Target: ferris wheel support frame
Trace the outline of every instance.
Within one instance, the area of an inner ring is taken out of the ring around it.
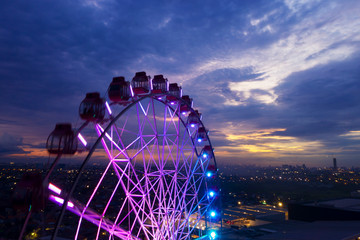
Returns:
[[[61,223],[71,197],[76,187],[81,176],[83,170],[90,159],[95,150],[98,145],[106,136],[107,132],[114,123],[129,109],[141,101],[147,98],[151,98],[155,99],[160,102],[161,102],[171,108],[178,117],[184,126],[186,126],[186,124],[180,116],[181,114],[170,107],[172,106],[165,101],[161,101],[153,96],[159,95],[157,92],[143,96],[139,97],[134,101],[128,104],[119,114],[114,117],[109,118],[112,119],[104,130],[99,130],[99,135],[97,139],[93,145],[89,148],[89,152],[84,160],[81,165],[74,181],[70,190],[64,199],[62,206],[61,212],[57,220],[55,228],[53,234],[51,238],[53,240],[56,238]],[[187,104],[181,98],[177,98],[177,101]],[[213,159],[216,169],[217,169],[215,156],[213,154]],[[206,134],[206,138],[211,146],[211,143],[207,133]],[[199,117],[199,123],[203,128],[204,126]],[[86,121],[82,127],[84,127],[91,121]],[[194,111],[190,105],[190,111]],[[191,140],[194,146],[195,145],[193,139]],[[198,155],[196,148],[195,147],[196,155]],[[169,95],[165,93],[160,95]],[[81,128],[76,132],[80,132]],[[191,216],[187,216],[188,219]],[[56,157],[60,158],[61,156]]]

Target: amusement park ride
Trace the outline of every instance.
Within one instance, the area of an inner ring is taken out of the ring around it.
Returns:
[[[176,83],[169,84],[168,80],[161,75],[156,75],[153,79],[144,72],[137,72],[130,83],[123,77],[114,77],[108,89],[106,99],[101,97],[98,92],[87,93],[79,108],[79,114],[82,121],[81,125],[75,129],[68,123],[58,123],[48,138],[46,146],[49,153],[54,159],[45,177],[41,176],[28,176],[18,184],[18,188],[15,192],[17,207],[29,209],[19,240],[23,238],[31,213],[40,209],[44,210],[46,199],[50,200],[52,208],[56,208],[58,213],[56,223],[47,229],[52,229],[52,240],[59,236],[77,239],[219,239],[218,233],[221,224],[220,195],[217,178],[217,168],[214,154],[207,131],[201,120],[202,116],[198,111],[193,109],[193,101],[188,95],[182,95],[182,88]],[[63,179],[58,179],[54,170],[63,156],[80,159],[80,166],[70,184]],[[96,162],[101,172],[94,179],[89,180],[85,170]]]

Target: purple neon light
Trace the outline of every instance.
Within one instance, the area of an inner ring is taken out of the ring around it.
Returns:
[[[87,145],[87,142],[81,134],[82,133],[78,133],[78,138],[86,148]]]
[[[131,96],[134,97],[135,95],[133,91],[131,84],[130,86]]]
[[[64,203],[64,199],[61,198],[53,195],[50,195],[49,197],[50,199],[55,201],[56,202],[60,205],[63,205]],[[73,208],[74,206],[74,204],[73,203],[69,201],[67,204],[67,207]]]
[[[61,194],[61,189],[57,187],[51,183],[49,183],[48,188],[50,190],[59,195]]]
[[[113,114],[112,113],[111,109],[107,101],[106,100],[105,104],[107,108],[109,115]]]

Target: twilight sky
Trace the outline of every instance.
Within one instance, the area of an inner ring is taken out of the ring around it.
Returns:
[[[208,128],[219,164],[254,164],[258,165],[303,164],[310,166],[331,166],[333,157],[338,158],[338,165],[360,167],[360,0],[284,0],[272,1],[264,0],[204,1],[198,0],[184,1],[166,0],[162,1],[100,0],[66,0],[58,1],[36,0],[6,0],[0,2],[0,160],[36,159],[47,156],[44,143],[57,122],[79,122],[78,107],[86,92],[98,91],[104,94],[113,76],[123,75],[130,81],[136,71],[145,71],[150,75],[162,74],[172,82],[181,83],[184,93],[194,98],[194,105],[203,115],[204,124]]]

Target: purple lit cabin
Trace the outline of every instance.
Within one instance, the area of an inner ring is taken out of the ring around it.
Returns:
[[[146,72],[137,72],[133,78],[131,82],[132,89],[134,94],[137,95],[145,95],[149,93],[151,89],[150,88],[150,76],[149,78],[146,74]]]
[[[197,141],[200,143],[204,141],[207,141],[207,130],[203,127],[199,127],[197,137]]]
[[[207,168],[206,173],[205,171],[206,176],[210,178],[214,178],[215,177],[217,173],[217,169],[216,169],[215,165],[209,165]]]
[[[190,113],[188,117],[188,124],[192,127],[193,127],[197,126],[200,122],[202,118],[202,114],[197,111],[199,110],[195,110],[195,111]]]
[[[193,102],[192,97],[191,99],[188,95],[184,95],[183,97],[182,95],[182,100],[185,102],[181,103],[180,110],[181,113],[184,114],[185,114],[190,111],[190,110],[193,106]]]
[[[213,150],[210,145],[205,145],[207,146],[204,146],[203,150],[202,148],[201,156],[206,159],[207,158],[211,159],[213,156]]]
[[[48,193],[47,189],[43,183],[42,177],[40,172],[26,172],[22,177],[22,179],[17,183],[14,191],[12,197],[12,206],[16,209],[24,211],[29,211],[29,206],[34,211],[41,210],[45,208],[46,200]]]
[[[46,147],[47,149],[50,154],[68,154],[72,155],[76,153],[77,149],[77,139],[73,130],[70,123],[60,123],[56,124],[55,129],[52,131],[47,140]]]
[[[79,109],[79,113],[80,117],[84,120],[96,122],[103,120],[105,115],[105,103],[104,99],[100,98],[100,94],[98,92],[95,92],[91,93],[87,93],[85,98],[81,103]]]
[[[166,100],[171,104],[175,104],[175,103],[179,100],[177,99],[182,97],[182,88],[176,83],[171,83],[169,86],[169,94],[172,96],[167,96]]]
[[[163,75],[155,75],[153,79],[152,80],[152,93],[158,94],[165,93],[169,91],[169,87],[168,80],[163,77]]]
[[[125,78],[121,76],[117,77],[114,77],[109,87],[108,92],[109,99],[114,102],[122,104],[126,104],[128,103],[131,96],[130,83],[131,82],[125,81]]]

